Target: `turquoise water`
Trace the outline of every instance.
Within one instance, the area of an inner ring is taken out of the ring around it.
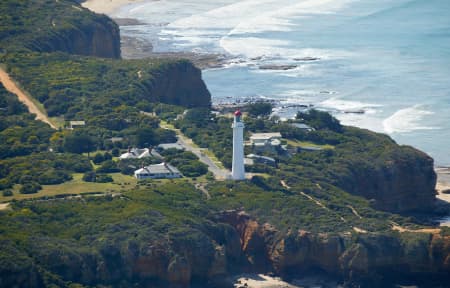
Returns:
[[[203,76],[215,103],[240,101],[250,98],[263,98],[276,99],[280,103],[276,113],[285,118],[293,117],[301,105],[310,105],[329,111],[343,123],[386,133],[400,143],[414,146],[433,156],[437,165],[450,165],[450,0],[378,0],[253,0],[243,1],[223,0],[212,3],[205,0],[190,1],[162,0],[158,1],[146,1],[122,8],[115,16],[140,19],[145,25],[121,27],[122,34],[142,38],[152,42],[156,51],[193,51],[199,53],[223,53],[230,59],[224,68],[205,70]],[[266,66],[292,65],[289,70],[259,69]]]

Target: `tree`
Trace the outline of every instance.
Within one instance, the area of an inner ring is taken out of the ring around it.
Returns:
[[[151,145],[155,145],[159,143],[159,138],[157,134],[154,129],[150,128],[140,128],[136,130],[135,141],[135,145],[139,147],[146,147]]]
[[[193,123],[198,126],[201,127],[208,123],[211,117],[211,112],[209,108],[194,108],[187,111],[184,117],[185,120],[189,122]]]
[[[328,113],[318,110],[312,109],[305,112],[299,112],[296,116],[297,119],[301,119],[303,120],[313,127],[317,129],[328,129],[335,132],[342,132],[342,127],[339,121]]]
[[[96,149],[96,144],[94,140],[91,136],[84,134],[70,134],[65,137],[64,142],[64,150],[67,152],[75,153],[80,154],[88,152],[88,158],[89,156],[89,152],[95,151]]]
[[[93,171],[89,171],[85,173],[84,174],[82,178],[83,181],[88,182],[96,182],[96,173]]]
[[[28,182],[30,183],[23,184],[23,185],[20,189],[20,193],[23,194],[32,194],[36,193],[41,189],[42,189],[41,185],[36,182]]]
[[[103,154],[102,153],[99,153],[95,154],[95,155],[92,160],[94,163],[98,165],[99,164],[104,161],[105,161],[105,158]]]
[[[245,108],[249,114],[250,115],[255,117],[258,116],[267,116],[271,114],[273,106],[271,103],[267,102],[254,102],[256,103],[252,103],[245,106]]]

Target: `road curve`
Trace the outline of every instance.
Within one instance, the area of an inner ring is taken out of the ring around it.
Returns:
[[[14,94],[18,97],[21,102],[27,106],[29,112],[36,115],[36,119],[46,123],[52,127],[53,129],[57,129],[55,125],[51,122],[45,114],[41,112],[28,96],[27,96],[25,92],[18,87],[15,82],[11,79],[9,75],[4,69],[0,67],[0,80],[5,88],[5,89]]]

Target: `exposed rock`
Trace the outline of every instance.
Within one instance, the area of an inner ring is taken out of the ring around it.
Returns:
[[[289,70],[297,68],[297,65],[278,65],[272,64],[274,65],[263,65],[259,66],[259,69],[264,70]]]
[[[222,219],[235,227],[240,233],[243,252],[249,259],[247,265],[251,265],[256,272],[267,272],[267,266],[261,267],[259,263],[253,263],[252,258],[257,253],[268,258],[261,261],[269,264],[274,272],[286,276],[304,271],[318,269],[343,278],[350,283],[364,283],[368,287],[377,287],[383,283],[393,283],[392,281],[411,277],[419,281],[433,277],[437,279],[448,279],[450,274],[450,237],[445,237],[435,234],[407,232],[398,234],[385,234],[371,233],[359,234],[359,239],[352,240],[349,235],[331,235],[324,233],[315,234],[304,231],[289,231],[284,234],[269,225],[260,225],[248,215],[242,212],[227,212]]]
[[[433,159],[424,153],[411,147],[401,146],[400,147],[388,152],[370,166],[362,164],[356,162],[349,165],[349,173],[348,177],[338,179],[337,185],[347,192],[363,196],[369,199],[373,199],[374,206],[379,209],[395,212],[412,212],[429,211],[432,209],[436,193],[435,189],[436,181],[436,174],[433,167]]]
[[[151,95],[152,101],[161,102],[168,104],[179,105],[187,107],[201,107],[210,106],[211,100],[211,96],[201,76],[201,70],[197,68],[189,61],[179,61],[168,64],[163,73],[155,75],[152,83],[152,87],[149,87],[149,94]]]
[[[101,15],[97,15],[88,19],[87,23],[80,23],[75,26],[70,26],[58,27],[53,32],[43,36],[38,37],[30,43],[24,43],[27,47],[33,50],[43,52],[63,51],[68,53],[75,54],[108,58],[120,58],[120,34],[118,26],[112,20],[105,16]]]

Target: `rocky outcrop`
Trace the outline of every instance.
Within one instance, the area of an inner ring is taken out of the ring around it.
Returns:
[[[210,287],[234,287],[226,280],[229,275],[243,272],[266,273],[272,272],[286,278],[311,272],[321,271],[338,279],[349,287],[388,287],[407,279],[416,284],[434,281],[439,284],[450,282],[450,237],[437,234],[410,232],[361,233],[357,234],[347,233],[336,234],[316,233],[300,230],[280,231],[269,223],[261,224],[245,212],[233,211],[221,212],[213,223],[193,228],[183,228],[162,237],[145,240],[118,240],[98,239],[92,243],[93,250],[79,249],[73,240],[58,240],[46,237],[33,239],[33,244],[28,252],[14,250],[13,242],[5,243],[3,253],[14,253],[16,258],[7,257],[4,259],[21,259],[19,267],[15,262],[8,265],[8,275],[4,270],[0,275],[0,287],[20,283],[28,287],[42,287],[54,284],[59,287],[66,287],[67,281],[91,286],[104,285],[121,285],[125,287],[133,283],[146,287],[189,287],[191,283],[198,283]]]
[[[153,77],[150,86],[148,88],[151,99],[154,102],[160,102],[168,104],[184,106],[189,108],[194,107],[209,107],[211,103],[211,96],[201,76],[201,70],[196,67],[190,62],[186,60],[181,60],[168,63],[156,73],[152,73]]]
[[[433,165],[433,159],[424,153],[411,147],[405,146],[398,146],[393,149],[384,153],[383,155],[371,163],[372,165],[355,161],[348,164],[348,172],[345,177],[335,178],[337,181],[336,185],[344,190],[353,194],[360,195],[372,200],[374,208],[394,212],[413,212],[430,211],[434,204],[436,192],[435,193],[436,177]]]
[[[322,271],[340,278],[350,286],[354,283],[363,283],[365,287],[386,287],[387,283],[393,284],[397,281],[408,279],[419,282],[427,281],[431,278],[441,282],[450,280],[450,236],[415,232],[393,233],[361,233],[356,239],[349,234],[334,234],[320,233],[316,234],[305,231],[289,231],[282,233],[269,224],[260,225],[248,215],[242,212],[226,212],[222,219],[234,227],[241,236],[241,244],[242,252],[248,259],[246,265],[250,265],[255,271],[264,272],[268,269],[280,275],[287,277],[307,271]],[[258,263],[252,261],[257,254],[265,259],[258,259]],[[265,267],[260,267],[261,263],[265,263]]]

